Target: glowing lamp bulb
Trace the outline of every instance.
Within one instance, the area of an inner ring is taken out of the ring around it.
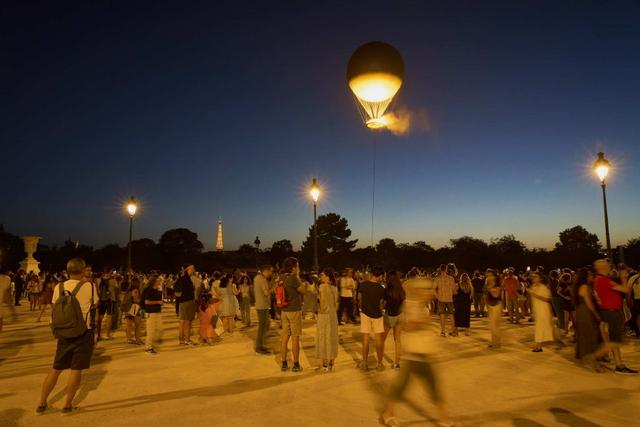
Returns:
[[[132,197],[131,197],[126,206],[127,211],[129,214],[129,215],[133,217],[136,214],[138,206],[134,198]]]
[[[598,152],[598,158],[594,164],[593,163],[593,168],[597,176],[599,177],[600,181],[604,183],[605,180],[611,167],[610,163],[604,156],[604,152]]]
[[[317,182],[316,178],[313,178],[311,188],[310,186],[309,193],[311,197],[315,204],[318,200],[320,195],[320,189],[317,183]]]

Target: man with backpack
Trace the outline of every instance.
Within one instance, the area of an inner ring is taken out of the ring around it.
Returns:
[[[66,391],[66,397],[62,411],[63,415],[70,414],[73,410],[72,404],[81,382],[82,371],[89,368],[94,346],[93,327],[93,306],[95,302],[96,292],[92,283],[83,279],[83,275],[86,265],[82,258],[73,258],[67,264],[67,269],[70,279],[57,285],[54,290],[51,329],[57,340],[57,347],[52,370],[47,376],[43,384],[40,402],[36,410],[36,414],[43,414],[48,408],[47,398],[53,390],[62,371],[71,369]]]

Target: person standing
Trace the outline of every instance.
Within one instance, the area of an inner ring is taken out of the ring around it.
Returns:
[[[477,269],[473,274],[472,284],[473,288],[473,302],[475,314],[475,317],[482,317],[486,315],[486,310],[484,298],[484,288],[485,282],[480,272]]]
[[[235,325],[235,319],[237,312],[237,305],[238,303],[237,298],[238,292],[233,282],[233,275],[227,274],[221,278],[219,288],[219,297],[221,302],[220,307],[220,315],[223,322],[224,331],[229,337],[233,336]]]
[[[383,313],[385,288],[381,285],[384,275],[384,269],[381,267],[374,267],[371,272],[369,280],[366,280],[359,284],[358,291],[361,331],[363,335],[363,348],[362,352],[363,358],[359,368],[364,371],[368,371],[368,361],[370,334],[373,333],[375,337],[375,344],[377,360],[376,370],[380,371],[384,370],[383,357],[384,350],[383,345],[384,324]]]
[[[192,323],[195,318],[196,310],[194,285],[191,276],[195,273],[195,269],[194,265],[188,265],[184,270],[174,287],[176,294],[176,300],[178,304],[179,326],[179,341],[180,345],[196,345],[191,340],[191,335]]]
[[[603,342],[602,335],[600,329],[601,317],[597,307],[593,285],[594,276],[588,268],[583,268],[578,271],[574,281],[574,289],[573,293],[576,310],[576,321],[575,330],[576,344],[575,351],[576,359],[580,360],[589,366],[596,372],[601,373],[606,371],[597,360],[605,356],[609,353],[609,346]]]
[[[640,338],[640,273],[637,273],[629,278],[628,285],[631,289],[631,311],[632,315],[630,323],[636,335],[636,338]]]
[[[453,295],[456,290],[456,286],[454,278],[447,273],[447,266],[443,264],[440,266],[438,275],[435,277],[434,282],[438,301],[437,305],[440,318],[441,332],[441,337],[446,337],[446,327],[447,319],[451,322],[452,328],[450,335],[454,336],[458,335],[453,328],[453,314],[454,310],[453,299]]]
[[[144,310],[146,314],[146,325],[145,352],[148,354],[156,354],[157,352],[154,346],[154,342],[157,342],[160,338],[162,330],[162,320],[161,311],[163,303],[162,279],[155,275],[150,277],[148,286],[144,290],[142,294],[142,300],[144,304]]]
[[[266,340],[270,322],[269,317],[269,311],[271,307],[271,291],[270,280],[273,274],[273,267],[270,265],[264,265],[260,268],[260,272],[254,277],[253,287],[255,300],[255,305],[258,323],[258,327],[256,336],[255,349],[256,354],[263,355],[271,354],[266,345]]]
[[[518,280],[514,274],[515,273],[510,267],[502,280],[501,286],[504,290],[505,300],[510,322],[514,324],[519,323],[520,317],[518,301],[518,292],[520,285]]]
[[[630,288],[626,286],[628,277],[628,271],[624,269],[620,271],[621,284],[614,281],[609,277],[611,273],[611,266],[608,260],[604,259],[600,259],[594,262],[594,267],[596,271],[596,277],[594,283],[594,289],[600,301],[600,315],[602,320],[605,324],[615,363],[615,373],[625,375],[636,375],[639,371],[626,367],[623,362],[620,347],[624,333],[623,295],[630,293]]]
[[[73,400],[80,386],[83,370],[89,369],[94,345],[92,323],[92,312],[95,299],[95,290],[92,283],[82,279],[86,266],[85,261],[80,258],[74,258],[68,262],[66,268],[70,279],[56,286],[53,297],[54,311],[57,300],[68,295],[77,300],[84,321],[86,325],[82,334],[76,337],[62,338],[57,338],[57,346],[52,369],[48,374],[43,383],[40,401],[36,409],[36,414],[43,414],[48,408],[48,397],[53,390],[61,373],[67,369],[71,370],[66,390],[66,397],[61,414],[70,414],[73,410]],[[55,315],[53,324],[55,328]]]
[[[11,278],[5,273],[4,269],[0,268],[0,332],[2,332],[3,328],[4,317],[9,314],[12,316],[13,320],[17,319],[11,295]]]
[[[549,272],[549,287],[551,292],[552,298],[552,306],[557,319],[557,328],[563,330],[565,326],[565,322],[563,306],[563,298],[558,294],[559,288],[559,279],[558,281],[559,274],[557,270],[553,270]]]
[[[395,355],[393,369],[400,369],[401,345],[401,335],[402,325],[400,321],[401,310],[405,299],[405,292],[403,288],[399,272],[394,272],[387,273],[387,281],[384,296],[384,331],[382,341],[383,348],[390,330],[393,330],[393,335],[395,347]]]
[[[491,342],[488,348],[496,349],[501,347],[501,340],[500,321],[502,314],[502,292],[498,282],[498,278],[494,270],[490,269],[485,272],[486,281],[485,290],[486,288],[485,298],[488,308],[488,313],[489,327],[491,334]]]
[[[293,363],[292,372],[301,372],[302,368],[299,363],[300,343],[300,336],[302,332],[302,297],[305,293],[306,287],[299,277],[300,271],[298,260],[293,257],[288,257],[283,262],[282,272],[285,277],[283,283],[287,303],[287,306],[282,308],[281,318],[282,328],[280,353],[282,362],[281,371],[288,371],[287,355],[288,343],[290,336],[292,340],[292,345]]]
[[[334,270],[330,268],[325,268],[320,275],[320,284],[319,288],[320,302],[320,307],[318,315],[316,337],[316,356],[322,363],[322,369],[326,372],[333,370],[334,362],[337,355],[339,342],[337,309],[338,301],[338,292],[336,287],[335,274]]]
[[[306,289],[303,300],[303,319],[305,319],[307,313],[311,313],[311,319],[314,321],[318,310],[318,291],[316,281],[317,276],[313,276],[309,274],[305,274],[302,278],[303,282],[305,283]]]
[[[239,290],[241,299],[240,306],[241,318],[245,328],[252,327],[250,312],[251,312],[251,289],[250,278],[246,275],[242,275],[239,280]]]
[[[542,343],[554,340],[553,331],[553,319],[551,303],[551,291],[545,283],[542,274],[535,272],[531,274],[532,285],[529,291],[532,297],[533,310],[533,314],[535,321],[535,325],[534,336],[535,344],[532,352],[543,352]]]
[[[97,341],[113,339],[111,335],[112,317],[116,303],[116,297],[117,293],[116,289],[117,285],[115,278],[108,274],[105,274],[100,282],[98,286],[98,315],[96,327],[97,337]],[[102,327],[103,321],[104,319],[105,331],[104,338],[102,335]]]
[[[354,307],[353,303],[355,294],[356,284],[353,275],[353,269],[347,268],[342,276],[339,280],[340,301],[338,311],[338,316],[339,324],[343,326],[343,316],[346,311],[348,321],[355,324]]]
[[[24,291],[25,281],[25,275],[23,270],[19,270],[17,274],[15,275],[13,280],[14,284],[14,298],[15,306],[20,306],[20,300]]]
[[[469,335],[471,311],[471,296],[473,292],[472,284],[468,274],[463,272],[460,276],[458,285],[453,297],[454,301],[454,322],[455,332],[457,333],[459,329],[464,331],[465,335]]]
[[[56,284],[54,280],[52,275],[48,274],[44,281],[43,290],[41,294],[40,301],[41,310],[38,317],[37,322],[40,322],[43,315],[47,308],[52,306],[52,301],[54,288]]]

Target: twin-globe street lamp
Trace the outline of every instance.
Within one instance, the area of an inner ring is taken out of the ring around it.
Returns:
[[[314,229],[313,238],[313,270],[318,273],[319,270],[318,254],[317,229],[317,203],[321,194],[321,190],[317,182],[317,178],[313,178],[311,186],[309,188],[309,193],[313,201],[313,231]]]
[[[129,225],[130,225],[129,229],[128,252],[128,257],[127,268],[128,272],[132,272],[132,235],[133,219],[138,209],[138,205],[136,200],[132,195],[127,202],[126,209],[129,215],[130,220]]]
[[[611,249],[608,214],[606,192],[606,179],[611,168],[611,164],[605,157],[604,152],[599,152],[597,160],[593,163],[593,168],[600,180],[603,198],[604,213],[604,217],[606,237],[607,257],[611,258]]]

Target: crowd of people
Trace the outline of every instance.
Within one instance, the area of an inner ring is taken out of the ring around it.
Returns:
[[[339,348],[339,328],[350,323],[358,325],[362,336],[362,357],[357,366],[363,371],[384,371],[385,342],[392,331],[394,343],[391,369],[398,369],[381,418],[387,426],[399,425],[394,413],[395,404],[401,400],[409,378],[415,376],[423,381],[440,411],[439,418],[443,425],[449,424],[430,361],[425,337],[432,332],[428,325],[434,315],[439,320],[441,338],[450,339],[471,333],[471,317],[487,317],[490,334],[488,348],[497,350],[502,346],[504,320],[514,324],[525,322],[534,324],[533,352],[541,353],[546,343],[574,342],[576,359],[593,371],[632,375],[639,373],[624,364],[619,344],[625,338],[640,337],[640,274],[621,264],[615,267],[606,259],[596,260],[593,265],[578,270],[556,269],[547,273],[540,267],[519,272],[514,269],[461,272],[454,264],[442,265],[432,271],[415,268],[405,274],[376,267],[362,271],[347,269],[338,274],[330,267],[316,273],[302,273],[296,258],[286,258],[279,269],[265,264],[253,274],[239,270],[228,272],[198,273],[193,265],[185,266],[179,274],[95,272],[80,259],[70,259],[65,272],[49,274],[3,273],[0,277],[0,332],[3,318],[15,314],[14,307],[28,300],[29,310],[37,313],[37,322],[47,313],[58,341],[52,370],[45,380],[37,413],[44,413],[48,408],[47,400],[62,370],[72,369],[63,413],[70,413],[83,370],[89,368],[95,342],[114,340],[114,332],[123,328],[127,344],[143,346],[147,354],[156,355],[159,349],[163,307],[178,317],[177,340],[180,346],[213,345],[234,334],[239,321],[243,330],[255,332],[254,350],[257,355],[279,355],[280,371],[300,372],[300,338],[304,319],[308,317],[316,322],[315,343],[318,371],[333,371]],[[79,308],[81,334],[73,337],[68,325],[74,300]],[[273,321],[281,332],[278,348],[268,348],[267,337]],[[369,348],[372,335],[376,362],[372,368],[369,364]],[[197,328],[197,340],[191,333]]]

